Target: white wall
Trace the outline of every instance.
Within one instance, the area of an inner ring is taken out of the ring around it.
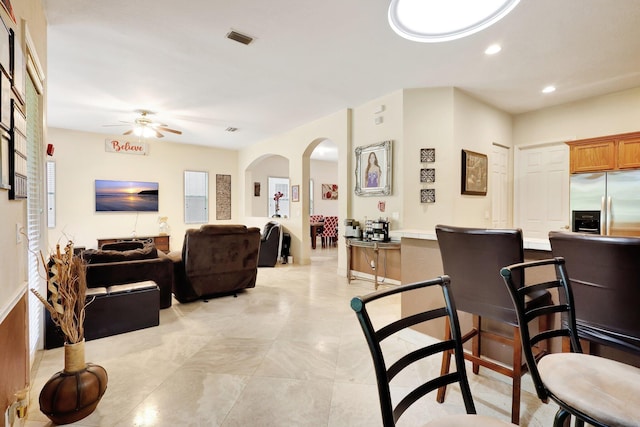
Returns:
[[[338,168],[337,162],[315,160],[311,160],[310,165],[310,175],[314,185],[314,214],[321,214],[325,216],[338,216],[339,212],[339,202],[337,201],[342,197],[349,197],[350,188],[338,188],[338,200],[323,199],[322,196],[322,184],[337,184]],[[343,218],[339,218],[341,223]]]
[[[460,194],[461,149],[467,149],[490,155],[493,143],[512,146],[511,134],[512,130],[511,116],[479,101],[459,90],[450,88],[408,89],[390,94],[355,108],[353,124],[354,134],[353,147],[389,140],[394,140],[393,194],[385,197],[367,197],[351,196],[353,217],[358,220],[388,216],[391,221],[391,229],[415,229],[430,231],[439,223],[465,225],[490,226],[491,198],[490,193],[485,196],[464,196]],[[432,167],[436,169],[436,181],[432,184],[420,183],[419,174],[422,167]],[[420,204],[420,192],[421,188],[436,188],[436,204]],[[436,148],[436,159],[435,163],[420,163],[420,148]],[[386,201],[386,212],[382,213],[377,210],[377,201]],[[383,123],[375,125],[374,116],[383,116]],[[373,113],[383,104],[385,111],[381,114]]]
[[[351,202],[351,215],[347,218],[353,218],[363,223],[365,219],[376,219],[382,217],[389,217],[391,229],[402,227],[403,197],[405,193],[403,186],[404,178],[402,173],[403,167],[403,156],[405,142],[403,136],[403,121],[405,108],[403,104],[403,91],[397,91],[366,103],[353,109],[353,148],[349,154],[353,165],[349,171],[350,177],[355,177],[356,160],[354,151],[357,147],[379,143],[389,140],[393,141],[392,146],[392,181],[391,196],[358,196],[354,195],[355,180],[349,189],[349,195]],[[385,212],[379,212],[378,207],[378,201],[384,201],[386,205]],[[379,124],[375,123],[375,117],[380,117],[383,121]],[[394,212],[398,213],[399,218],[396,220],[392,218]],[[382,113],[376,113],[382,106],[384,110]]]
[[[240,151],[238,159],[238,169],[242,174],[244,181],[241,185],[244,191],[253,193],[253,184],[247,172],[255,161],[266,155],[277,154],[289,159],[289,176],[291,185],[300,185],[300,202],[291,204],[291,218],[281,218],[280,221],[291,236],[291,252],[295,263],[306,264],[310,262],[310,244],[302,244],[304,238],[309,243],[309,209],[308,184],[310,177],[310,156],[314,148],[321,142],[328,139],[338,146],[338,168],[335,182],[341,189],[352,188],[351,167],[351,110],[344,110],[299,127],[270,139],[260,142]],[[241,219],[244,224],[262,227],[267,218],[247,216]],[[339,197],[338,202],[339,217],[348,217],[348,197]],[[345,250],[339,250],[338,271],[345,271],[346,255]],[[241,202],[245,206],[250,202],[246,196]],[[245,212],[244,208],[240,211]]]
[[[268,177],[289,178],[289,160],[279,155],[272,155],[270,156],[264,156],[253,164],[250,171],[247,171],[246,176],[247,181],[251,184],[251,190],[245,194],[246,206],[248,206],[247,216],[260,217],[268,217],[268,207],[269,199],[273,197],[268,188]],[[260,196],[256,197],[253,189],[256,182],[260,183]]]
[[[587,138],[622,133],[638,131],[640,127],[640,87],[614,93],[518,115],[514,117],[514,145],[527,145]]]
[[[209,223],[239,223],[239,207],[236,201],[241,188],[237,173],[237,151],[214,149],[201,146],[171,143],[163,140],[148,140],[149,154],[145,156],[139,155],[110,153],[105,151],[105,135],[50,128],[48,141],[56,146],[54,158],[48,158],[56,162],[56,209],[57,213],[56,228],[49,230],[49,244],[53,245],[60,240],[72,239],[77,245],[95,249],[98,238],[121,237],[131,237],[134,229],[138,236],[159,234],[158,216],[167,216],[171,232],[171,250],[181,250],[186,228],[199,228],[200,224],[184,224],[184,206],[183,175],[185,170],[205,171],[209,173]],[[151,181],[159,182],[159,212],[119,213],[96,212],[94,183],[96,179]],[[216,174],[231,175],[232,193],[232,220],[216,221],[216,203],[215,196]]]
[[[0,228],[0,240],[3,244],[3,252],[0,258],[0,323],[15,305],[18,300],[23,297],[26,291],[27,271],[26,273],[27,244],[24,237],[21,243],[17,243],[16,226],[22,226],[26,228],[26,201],[13,201],[8,199],[8,190],[0,189],[0,217],[2,221]],[[18,24],[12,23],[4,11],[0,12],[5,23],[11,26],[15,33],[15,41],[20,46],[24,45],[25,36],[22,29],[26,28],[20,24],[22,18],[28,23],[28,30],[38,58],[46,76],[47,59],[46,38],[47,33],[46,20],[41,2],[13,2],[14,13],[17,19]],[[46,104],[46,85],[43,103]],[[10,154],[2,152],[0,158]],[[0,348],[4,344],[0,343]]]
[[[455,195],[452,212],[452,220],[454,225],[460,225],[491,228],[492,224],[491,214],[492,210],[492,189],[489,181],[487,196],[467,195],[461,195],[461,149],[470,150],[491,156],[494,143],[507,147],[513,147],[512,135],[513,129],[511,115],[478,100],[457,89],[454,93],[454,121],[453,126],[454,132],[455,148],[452,154],[453,162],[448,163],[455,175],[451,179],[452,186],[451,191]],[[487,180],[491,180],[491,171],[489,171]],[[491,168],[491,160],[487,166]]]

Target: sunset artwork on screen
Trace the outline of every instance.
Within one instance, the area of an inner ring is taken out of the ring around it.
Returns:
[[[158,193],[159,186],[157,182],[122,181],[105,180],[95,180],[96,206],[96,211],[128,211],[141,212],[145,211],[158,212]]]

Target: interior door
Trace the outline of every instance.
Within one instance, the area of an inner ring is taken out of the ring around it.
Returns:
[[[519,148],[517,152],[516,172],[516,205],[517,217],[516,226],[522,229],[525,237],[547,239],[549,231],[554,230],[569,229],[570,218],[569,207],[569,147],[563,143],[540,146]]]
[[[510,203],[509,198],[509,149],[498,145],[493,145],[490,159],[491,165],[490,191],[492,199],[492,215],[491,220],[492,224],[492,228],[505,228],[509,227],[509,207]]]

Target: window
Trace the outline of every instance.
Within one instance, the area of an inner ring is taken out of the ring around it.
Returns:
[[[268,216],[273,217],[276,213],[276,201],[274,200],[274,196],[278,191],[284,195],[278,200],[278,206],[279,208],[277,213],[282,217],[288,218],[290,216],[289,201],[289,184],[290,180],[286,178],[268,177],[269,198],[268,199]]]
[[[314,214],[314,184],[313,179],[310,179],[309,184],[309,214],[312,215]]]
[[[200,223],[208,223],[208,172],[194,171],[184,171],[184,195],[185,217],[185,223],[189,224]]]
[[[55,174],[56,170],[55,166],[55,162],[49,160],[46,164],[46,172],[47,180],[46,178],[47,196],[47,218],[48,228],[55,228],[56,224],[56,215],[55,192],[56,187],[55,182]]]

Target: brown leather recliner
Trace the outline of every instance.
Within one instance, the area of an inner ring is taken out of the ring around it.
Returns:
[[[243,225],[204,225],[197,229],[190,229],[186,231],[182,252],[172,252],[168,255],[174,262],[174,285],[173,292],[177,300],[183,303],[206,297],[233,294],[243,289],[255,287],[261,234],[259,228],[255,227],[248,228]]]
[[[580,338],[636,354],[640,354],[640,311],[638,307],[640,300],[640,238],[634,237],[605,236],[567,232],[551,231],[549,235],[553,256],[564,258],[574,296],[578,333]]]
[[[262,233],[258,265],[260,267],[273,267],[275,266],[280,255],[283,235],[282,232],[282,226],[278,223],[274,221],[270,221],[265,225],[263,233]]]

